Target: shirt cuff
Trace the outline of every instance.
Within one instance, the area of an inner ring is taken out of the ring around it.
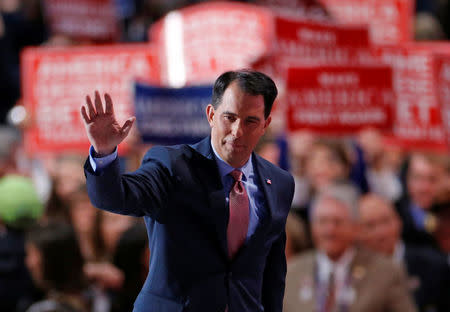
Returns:
[[[117,157],[118,156],[117,147],[116,147],[112,153],[103,157],[95,157],[95,151],[92,145],[89,150],[89,158],[90,164],[94,172],[98,170],[102,170],[103,169],[113,162]]]

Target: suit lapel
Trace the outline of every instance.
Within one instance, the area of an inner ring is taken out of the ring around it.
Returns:
[[[361,250],[357,249],[354,260],[352,261],[351,268],[351,287],[354,291],[355,295],[354,301],[349,305],[349,311],[358,311],[359,302],[361,290],[367,280],[366,276],[368,272],[367,263],[365,256]]]
[[[261,240],[261,237],[266,237],[268,233],[271,228],[270,226],[272,223],[274,211],[276,204],[274,201],[276,200],[273,195],[272,185],[270,173],[270,170],[267,165],[254,152],[252,156],[254,171],[258,177],[258,181],[259,185],[262,189],[265,200],[265,205],[264,209],[266,209],[267,213],[259,222],[254,232],[239,250],[236,255],[233,261],[237,261],[239,259],[243,257],[245,258],[248,252],[252,252],[252,249],[248,247],[253,245],[255,241]],[[267,183],[268,179],[271,182]]]
[[[301,309],[305,311],[315,311],[317,307],[318,294],[317,293],[317,277],[316,279],[317,266],[315,254],[311,257],[310,257],[307,262],[304,269],[303,269],[305,273],[300,275],[304,278],[298,282],[300,283],[299,288],[298,286],[299,291],[298,295],[301,302],[302,302]]]
[[[227,208],[222,183],[216,161],[214,157],[210,143],[210,137],[208,137],[196,144],[191,146],[195,151],[193,159],[195,172],[207,195],[209,206],[204,208],[203,213],[211,222],[219,242],[220,249],[224,256],[228,258],[228,253],[226,233],[229,215],[229,212]]]
[[[254,235],[251,238],[260,232],[257,230],[269,230],[269,223],[270,225],[275,214],[276,203],[276,199],[274,195],[274,187],[275,187],[272,183],[271,170],[265,162],[261,160],[259,156],[254,153],[253,154],[254,163],[253,164],[255,172],[257,173],[259,185],[261,186],[265,199],[267,215],[263,220],[260,220],[260,223],[257,228]]]

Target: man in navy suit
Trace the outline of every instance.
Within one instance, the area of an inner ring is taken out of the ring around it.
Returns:
[[[96,207],[117,213],[144,217],[148,233],[151,253],[148,277],[134,305],[134,311],[180,312],[184,311],[273,312],[282,310],[286,270],[285,249],[285,223],[293,195],[294,183],[291,175],[253,153],[256,144],[269,125],[271,108],[278,92],[272,79],[262,73],[246,70],[223,73],[214,84],[212,102],[206,109],[206,115],[211,128],[211,135],[197,144],[166,147],[154,147],[147,152],[139,169],[133,173],[121,174],[117,157],[116,147],[127,135],[135,119],[131,117],[121,127],[116,121],[110,96],[106,93],[104,107],[98,91],[93,104],[89,96],[81,110],[89,139],[92,145],[85,167],[89,196]]]

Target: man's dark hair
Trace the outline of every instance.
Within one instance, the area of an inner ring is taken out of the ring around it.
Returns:
[[[85,277],[83,271],[84,260],[79,247],[75,232],[70,225],[60,222],[52,222],[44,225],[38,225],[28,232],[26,241],[34,245],[42,253],[42,266],[44,287],[48,290],[63,291],[82,291],[86,285]]]
[[[278,93],[276,86],[272,79],[263,73],[257,71],[246,69],[235,71],[229,71],[222,74],[216,79],[213,89],[212,100],[212,106],[216,109],[220,104],[224,93],[227,88],[232,82],[236,81],[241,90],[250,95],[256,96],[257,95],[262,95],[264,99],[264,115],[266,119],[269,116],[275,99]]]

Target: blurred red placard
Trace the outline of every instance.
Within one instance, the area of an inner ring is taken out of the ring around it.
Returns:
[[[438,99],[440,107],[444,130],[446,131],[447,147],[450,148],[450,55],[440,55],[436,56],[435,63],[435,73],[434,77],[436,78],[437,86],[437,91]]]
[[[396,43],[403,43],[409,41],[413,38],[413,25],[415,0],[320,0],[331,16],[338,22],[349,24],[369,25],[372,40],[377,43],[383,44]]]
[[[290,68],[288,72],[287,89],[288,93],[287,102],[288,106],[287,111],[288,128],[290,132],[306,128],[317,132],[331,134],[348,134],[365,127],[376,127],[382,129],[390,129],[392,122],[392,114],[394,102],[394,95],[392,83],[392,70],[388,67],[367,67],[359,66],[355,67],[341,66],[315,66],[313,67]]]
[[[284,16],[298,17],[302,17],[310,19],[319,20],[324,20],[329,19],[327,12],[318,0],[258,0],[253,3],[265,6],[269,8],[273,11]]]
[[[29,48],[23,52],[21,62],[23,94],[23,102],[32,118],[31,127],[25,132],[25,145],[28,153],[50,152],[79,151],[86,153],[89,145],[80,114],[80,106],[85,103],[85,95],[93,96],[95,89],[102,93],[107,92],[111,94],[115,106],[115,110],[118,120],[122,123],[133,114],[133,83],[135,78],[147,80],[155,84],[159,84],[159,65],[154,46],[140,44],[123,45],[58,48]]]
[[[391,66],[393,70],[393,78],[394,88],[396,95],[396,106],[394,117],[393,136],[398,145],[411,149],[432,149],[438,151],[446,148],[445,133],[441,116],[441,110],[438,102],[437,95],[436,81],[434,77],[433,65],[434,55],[433,49],[423,45],[405,44],[405,45],[386,47],[375,47],[374,51],[380,62]]]
[[[277,17],[275,21],[275,37],[274,46],[272,52],[271,61],[274,65],[274,75],[284,80],[286,80],[287,68],[306,64],[335,65],[357,65],[368,62],[365,58],[373,59],[370,57],[371,51],[369,48],[369,35],[367,27],[338,25],[324,22],[311,21],[281,17]]]
[[[149,37],[159,45],[162,59],[162,67],[163,83],[172,86],[179,86],[211,83],[224,71],[245,67],[249,67],[252,61],[268,52],[273,38],[273,17],[269,10],[259,6],[239,3],[215,2],[191,6],[178,11],[171,12],[163,19],[151,27]]]
[[[118,19],[114,0],[44,0],[42,4],[44,13],[49,23],[50,29],[52,34],[65,35],[77,40],[85,40],[99,42],[108,42],[113,41],[118,38],[119,33],[118,24]]]
[[[367,27],[338,25],[333,23],[313,21],[299,19],[280,17],[276,17],[276,36],[280,52],[284,54],[292,54],[290,44],[307,44],[318,47],[329,46],[340,46],[367,47],[369,44],[369,35]]]

